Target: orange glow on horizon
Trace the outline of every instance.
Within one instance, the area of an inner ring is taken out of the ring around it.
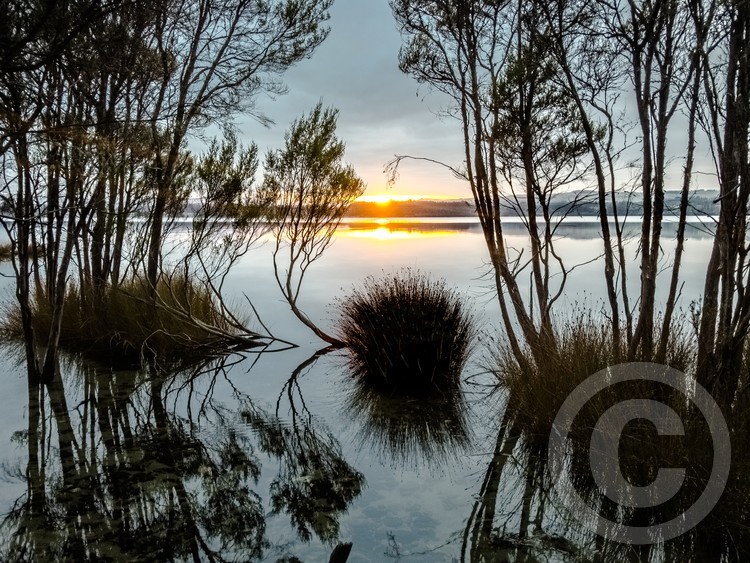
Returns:
[[[413,199],[422,199],[418,196],[402,196],[385,193],[377,193],[379,194],[364,195],[359,197],[354,201],[366,203],[375,203],[381,205],[387,205],[394,201],[407,201]]]
[[[374,203],[382,205],[386,205],[395,202],[414,201],[421,200],[434,201],[460,199],[460,198],[441,195],[406,195],[394,194],[386,192],[379,192],[361,196],[354,201],[358,202],[369,203]]]

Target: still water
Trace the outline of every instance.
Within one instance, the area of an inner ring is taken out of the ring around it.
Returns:
[[[464,373],[463,398],[430,403],[368,395],[347,372],[345,353],[315,354],[323,345],[290,313],[273,280],[270,243],[262,241],[232,271],[225,286],[234,310],[248,311],[248,298],[270,332],[299,346],[291,350],[232,356],[182,374],[114,372],[73,361],[63,361],[60,386],[43,394],[27,386],[24,368],[12,350],[3,350],[0,392],[4,398],[0,419],[0,560],[183,561],[326,561],[336,542],[353,542],[350,562],[469,560],[467,527],[494,451],[503,410],[503,397],[491,392],[485,344],[498,334],[499,315],[480,225],[470,220],[403,220],[344,222],[331,247],[310,270],[298,305],[318,324],[335,335],[338,302],[365,277],[409,268],[426,272],[461,292],[474,312],[482,337]],[[580,265],[570,275],[559,311],[581,306],[598,309],[604,296],[598,225],[584,221],[565,225],[558,232],[557,248],[567,263]],[[700,295],[703,273],[713,239],[696,222],[687,241],[681,304],[685,307]],[[568,544],[529,547],[528,559],[511,556],[508,545],[495,544],[493,560],[585,561]],[[493,524],[494,530],[513,524],[520,502],[511,477]],[[525,243],[521,224],[507,229],[508,243],[521,251]],[[630,244],[630,277],[637,280],[636,247]],[[3,280],[2,298],[11,300],[10,280]]]

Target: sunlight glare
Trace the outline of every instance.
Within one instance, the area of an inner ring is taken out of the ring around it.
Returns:
[[[442,237],[455,234],[455,232],[448,229],[423,230],[415,229],[402,229],[389,227],[387,221],[383,222],[378,221],[378,226],[370,228],[342,228],[337,231],[336,235],[345,237],[356,238],[362,238],[385,242],[398,240]]]
[[[415,201],[416,200],[424,199],[423,196],[405,195],[399,195],[388,193],[377,193],[375,194],[370,194],[361,196],[355,201],[365,203],[374,203],[385,206],[393,202]]]

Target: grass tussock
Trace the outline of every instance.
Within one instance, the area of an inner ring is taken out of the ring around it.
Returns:
[[[341,305],[341,338],[349,347],[353,372],[365,382],[394,391],[409,393],[456,389],[475,334],[472,316],[468,313],[460,296],[445,286],[445,281],[433,281],[421,273],[407,270],[380,278],[369,277]]]
[[[157,288],[160,305],[156,306],[150,301],[147,283],[137,279],[126,282],[115,288],[107,288],[95,303],[91,295],[83,294],[77,286],[69,287],[66,297],[60,341],[61,349],[115,367],[137,367],[147,358],[155,360],[164,366],[182,364],[201,359],[216,351],[228,339],[202,327],[170,309],[189,311],[192,317],[202,323],[231,333],[233,329],[209,291],[182,278],[172,278],[169,283],[162,281]],[[34,329],[41,343],[48,339],[52,313],[50,303],[40,294],[34,301]],[[0,330],[7,338],[22,338],[20,314],[16,308],[8,312]]]
[[[592,314],[583,314],[565,323],[555,331],[555,345],[550,345],[549,349],[535,355],[527,347],[523,361],[519,362],[508,345],[501,345],[494,361],[498,385],[508,393],[508,414],[515,422],[519,431],[532,441],[537,437],[546,443],[556,414],[565,400],[580,383],[601,370],[628,361],[626,357],[627,346],[624,338],[619,342],[614,341],[610,327],[594,318]],[[666,364],[680,371],[689,372],[694,361],[694,347],[684,324],[677,324],[666,352]],[[601,402],[593,401],[589,406],[593,414],[607,399],[601,396]],[[654,393],[654,389],[640,389],[644,393]],[[647,358],[639,358],[638,361],[654,361]]]
[[[695,344],[685,323],[674,327],[664,362],[657,362],[655,358],[636,358],[642,362],[654,362],[649,366],[636,366],[625,368],[636,378],[611,384],[587,399],[574,416],[568,434],[567,469],[574,489],[596,512],[624,525],[641,526],[668,521],[687,511],[711,483],[711,472],[716,460],[716,448],[710,428],[700,411],[694,408],[681,391],[647,378],[668,372],[662,363],[683,373],[690,389],[695,361]],[[554,420],[564,402],[579,384],[603,369],[627,362],[624,342],[614,342],[610,330],[587,314],[556,330],[557,345],[540,354],[527,353],[521,362],[504,346],[496,359],[498,384],[507,394],[507,436],[520,437],[520,453],[530,463],[545,463]],[[717,505],[696,530],[669,544],[668,548],[676,553],[735,553],[744,561],[750,551],[745,548],[750,527],[750,512],[745,501],[750,493],[750,458],[748,445],[750,433],[750,396],[748,392],[744,407],[737,401],[730,412],[723,412],[730,432],[732,461],[727,484]],[[604,460],[619,467],[626,482],[644,488],[654,483],[661,468],[680,468],[685,470],[684,484],[675,496],[648,509],[625,508],[604,495],[592,472],[592,459]],[[684,427],[684,432],[659,434],[651,420],[635,417],[623,427],[599,425],[608,409],[634,399],[648,399],[662,404],[675,413]],[[592,447],[594,432],[604,432],[605,444],[616,444],[616,455]],[[750,358],[748,354],[744,370],[750,369]],[[560,467],[551,469],[553,479]],[[586,522],[587,515],[581,514],[580,522]]]

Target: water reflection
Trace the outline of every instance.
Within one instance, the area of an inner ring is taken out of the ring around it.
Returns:
[[[437,222],[426,221],[389,219],[380,219],[378,220],[352,220],[343,222],[336,233],[337,237],[372,239],[382,241],[444,237],[462,233],[472,232],[481,233],[481,227],[477,221],[457,220]]]
[[[678,494],[648,507],[627,507],[610,500],[625,491],[609,491],[607,497],[602,493],[591,471],[592,423],[588,416],[607,411],[604,406],[622,399],[623,387],[597,397],[598,406],[574,421],[565,470],[571,477],[569,488],[561,494],[551,486],[558,469],[550,467],[546,449],[548,436],[530,435],[522,422],[507,416],[503,419],[492,456],[463,534],[461,561],[533,561],[544,560],[568,562],[587,561],[601,562],[618,561],[689,561],[712,562],[747,561],[750,556],[750,511],[745,501],[750,498],[749,463],[747,435],[737,433],[746,425],[747,415],[728,419],[730,428],[734,428],[732,444],[733,467],[725,491],[711,513],[695,528],[668,541],[655,537],[650,545],[631,545],[607,539],[614,528],[597,526],[590,513],[582,514],[569,511],[567,495],[577,494],[599,515],[623,526],[649,527],[681,517],[706,489],[715,453],[705,422],[684,401],[684,397],[664,389],[652,389],[652,394],[678,414],[685,425],[684,436],[659,436],[650,421],[637,420],[629,424],[622,433],[616,432],[606,438],[619,452],[611,462],[617,464],[625,480],[636,487],[646,487],[655,481],[657,468],[684,468],[686,476]]]
[[[355,439],[361,449],[374,450],[395,466],[415,467],[423,463],[434,469],[444,465],[467,451],[471,443],[469,430],[468,407],[461,386],[460,377],[448,378],[438,387],[425,387],[417,393],[400,393],[387,386],[372,385],[377,379],[368,379],[350,371],[353,365],[348,361],[344,370],[342,414],[354,422],[357,427]]]
[[[168,380],[161,374],[110,373],[80,366],[84,400],[73,409],[69,409],[60,371],[49,385],[30,385],[27,435],[26,495],[18,500],[1,527],[7,538],[3,560],[14,561],[91,561],[105,559],[136,561],[149,560],[220,559],[233,552],[249,559],[260,557],[266,545],[264,511],[260,497],[250,489],[259,475],[259,462],[240,435],[220,431],[215,441],[202,441],[195,432],[192,420],[177,417],[167,409],[164,388]]]
[[[313,364],[323,354],[319,351],[297,368],[283,387],[276,409],[276,415],[272,417],[248,403],[241,416],[258,436],[260,449],[278,460],[280,469],[270,486],[270,498],[274,514],[287,513],[300,538],[304,541],[310,541],[313,533],[324,542],[333,543],[339,538],[339,517],[346,512],[350,504],[361,492],[365,485],[364,475],[352,467],[343,457],[339,443],[323,423],[308,410],[298,382],[301,373]],[[279,408],[285,395],[291,419],[284,422],[279,417]]]
[[[464,233],[482,234],[482,229],[478,220],[470,218],[384,218],[380,219],[344,219],[336,233],[337,237],[374,239],[384,241],[396,239],[413,239],[442,237]],[[601,226],[597,217],[578,217],[565,220],[556,226],[554,235],[559,238],[578,240],[598,240],[601,236]],[[695,239],[702,240],[715,237],[713,221],[707,218],[690,217],[687,223],[686,240]],[[524,221],[519,218],[506,218],[503,224],[503,231],[507,237],[528,237],[528,231]],[[641,221],[627,221],[622,226],[622,235],[625,241],[639,236],[641,228]],[[676,236],[678,225],[676,221],[665,221],[662,234],[663,238],[672,238]]]
[[[467,451],[470,444],[467,405],[459,388],[446,393],[416,397],[392,395],[385,391],[365,385],[359,380],[352,380],[351,388],[346,391],[345,406],[347,412],[359,425],[356,438],[361,448],[373,449],[397,466],[416,466],[423,463],[436,468],[444,465]]]
[[[25,483],[25,490],[0,523],[0,561],[191,561],[258,560],[272,552],[284,553],[284,546],[274,546],[268,538],[266,509],[259,486],[263,456],[268,455],[281,461],[278,475],[272,481],[269,493],[273,514],[287,513],[302,540],[337,541],[339,517],[362,490],[365,478],[343,459],[337,440],[304,406],[295,411],[288,423],[254,405],[247,396],[240,397],[242,416],[253,431],[245,432],[233,408],[225,408],[211,396],[217,380],[226,375],[227,358],[211,366],[201,366],[182,374],[165,374],[158,371],[112,372],[80,364],[63,365],[49,384],[28,385],[28,426],[14,436],[25,448],[25,458],[18,466],[4,468],[8,477]],[[197,378],[207,393],[196,393]]]

